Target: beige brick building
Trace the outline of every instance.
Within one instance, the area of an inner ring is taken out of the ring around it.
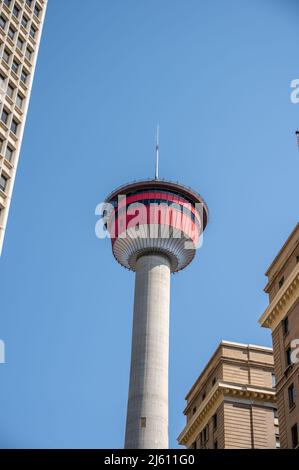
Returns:
[[[271,329],[272,334],[277,393],[277,401],[280,430],[281,448],[298,448],[299,418],[299,364],[292,361],[292,352],[295,353],[293,340],[299,341],[299,222],[293,231],[267,271],[268,283],[264,289],[269,297],[269,305],[259,321],[262,326]]]
[[[0,0],[0,254],[1,254],[10,205],[19,158],[20,151],[29,102],[36,63],[46,9],[47,0]]]
[[[231,342],[222,341],[186,397],[187,405],[184,411],[187,421],[186,425],[178,439],[179,443],[189,448],[224,449],[237,448],[241,449],[254,448],[279,448],[278,424],[275,400],[273,357],[272,349],[264,347]]]

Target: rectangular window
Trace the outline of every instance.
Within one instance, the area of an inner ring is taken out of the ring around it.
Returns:
[[[8,35],[11,40],[13,40],[15,36],[15,31],[14,29],[10,27],[8,31]]]
[[[11,131],[16,135],[17,135],[18,129],[19,124],[18,123],[15,119],[13,119],[11,125]]]
[[[0,27],[3,29],[5,29],[6,24],[6,20],[5,19],[1,14],[0,19]]]
[[[2,174],[0,177],[0,188],[4,193],[5,191],[5,190],[7,186],[7,179],[8,181],[7,177],[6,177]]]
[[[4,0],[4,4],[8,7],[10,7],[11,3],[11,0]]]
[[[213,429],[216,430],[217,428],[217,423],[218,425],[217,420],[217,413],[214,414],[212,420],[213,418]]]
[[[19,36],[17,42],[17,46],[22,52],[24,44],[24,40]]]
[[[7,64],[9,63],[10,55],[11,55],[9,51],[6,48],[3,52],[3,59]]]
[[[31,26],[30,31],[30,36],[33,38],[35,38],[37,30],[36,29],[34,26]]]
[[[140,418],[141,420],[141,428],[146,428],[146,417],[142,417]]]
[[[16,104],[21,110],[23,107],[23,103],[24,99],[18,92],[16,99]]]
[[[295,391],[294,384],[291,384],[288,388],[288,394],[289,408],[293,408],[295,405]]]
[[[216,439],[214,442],[214,449],[218,449],[218,442]]]
[[[1,120],[6,124],[7,124],[9,116],[9,112],[4,109],[3,109],[1,117]]]
[[[37,17],[41,16],[40,15],[41,9],[36,5],[35,4],[34,11],[34,15]]]
[[[5,88],[6,77],[0,73],[0,87],[3,91]]]
[[[0,136],[0,153],[2,153],[4,142],[4,141]]]
[[[283,329],[283,333],[286,334],[289,332],[289,324],[288,317],[285,317],[283,321],[282,322]]]
[[[292,426],[291,430],[292,444],[292,448],[297,448],[298,444],[298,431],[297,424],[294,424],[296,425]]]
[[[28,74],[23,68],[21,75],[21,81],[24,83],[26,83],[28,78]]]
[[[26,49],[26,53],[25,54],[27,59],[30,60],[32,59],[33,51],[31,48],[27,47]]]
[[[12,64],[12,68],[13,72],[15,72],[17,74],[19,70],[19,64],[15,59]]]
[[[9,84],[7,88],[7,95],[11,98],[13,98],[15,88],[10,84]]]
[[[287,367],[291,365],[292,361],[291,360],[291,356],[292,350],[290,346],[286,349],[285,355],[286,359],[286,365]]]
[[[26,29],[28,25],[29,20],[28,19],[25,15],[23,15],[21,23],[24,28]]]
[[[8,144],[5,155],[5,158],[10,162],[12,162],[14,151]]]
[[[284,282],[285,278],[284,280],[284,275],[279,281],[279,289],[283,286]]]
[[[280,448],[280,442],[279,435],[275,435],[276,447],[276,448]]]
[[[272,373],[271,376],[271,380],[272,388],[275,388],[276,386],[276,378],[274,373]]]
[[[203,438],[204,442],[208,441],[209,437],[209,427],[208,425],[204,428],[203,433]]]
[[[200,434],[200,448],[203,448],[204,447],[203,438],[203,431],[201,431]]]
[[[26,3],[30,8],[32,5],[33,0],[26,0]]]
[[[19,17],[20,12],[20,8],[16,5],[14,5],[13,11],[13,15],[17,18]]]

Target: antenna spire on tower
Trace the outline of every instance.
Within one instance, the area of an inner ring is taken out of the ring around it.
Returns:
[[[156,164],[155,175],[155,179],[158,180],[159,178],[159,144],[159,125],[157,126],[156,137]]]

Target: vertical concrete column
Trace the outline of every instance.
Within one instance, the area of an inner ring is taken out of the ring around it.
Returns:
[[[138,259],[136,269],[134,311],[130,379],[125,440],[125,448],[132,449],[168,449],[168,369],[169,347],[169,318],[170,296],[170,262],[166,256],[158,254],[145,254]]]

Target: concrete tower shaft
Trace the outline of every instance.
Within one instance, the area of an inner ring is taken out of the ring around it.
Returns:
[[[169,316],[170,294],[170,261],[166,256],[157,254],[141,256],[137,261],[136,271],[133,328],[130,377],[125,444],[125,448],[162,449],[168,448],[168,368],[169,346]]]

